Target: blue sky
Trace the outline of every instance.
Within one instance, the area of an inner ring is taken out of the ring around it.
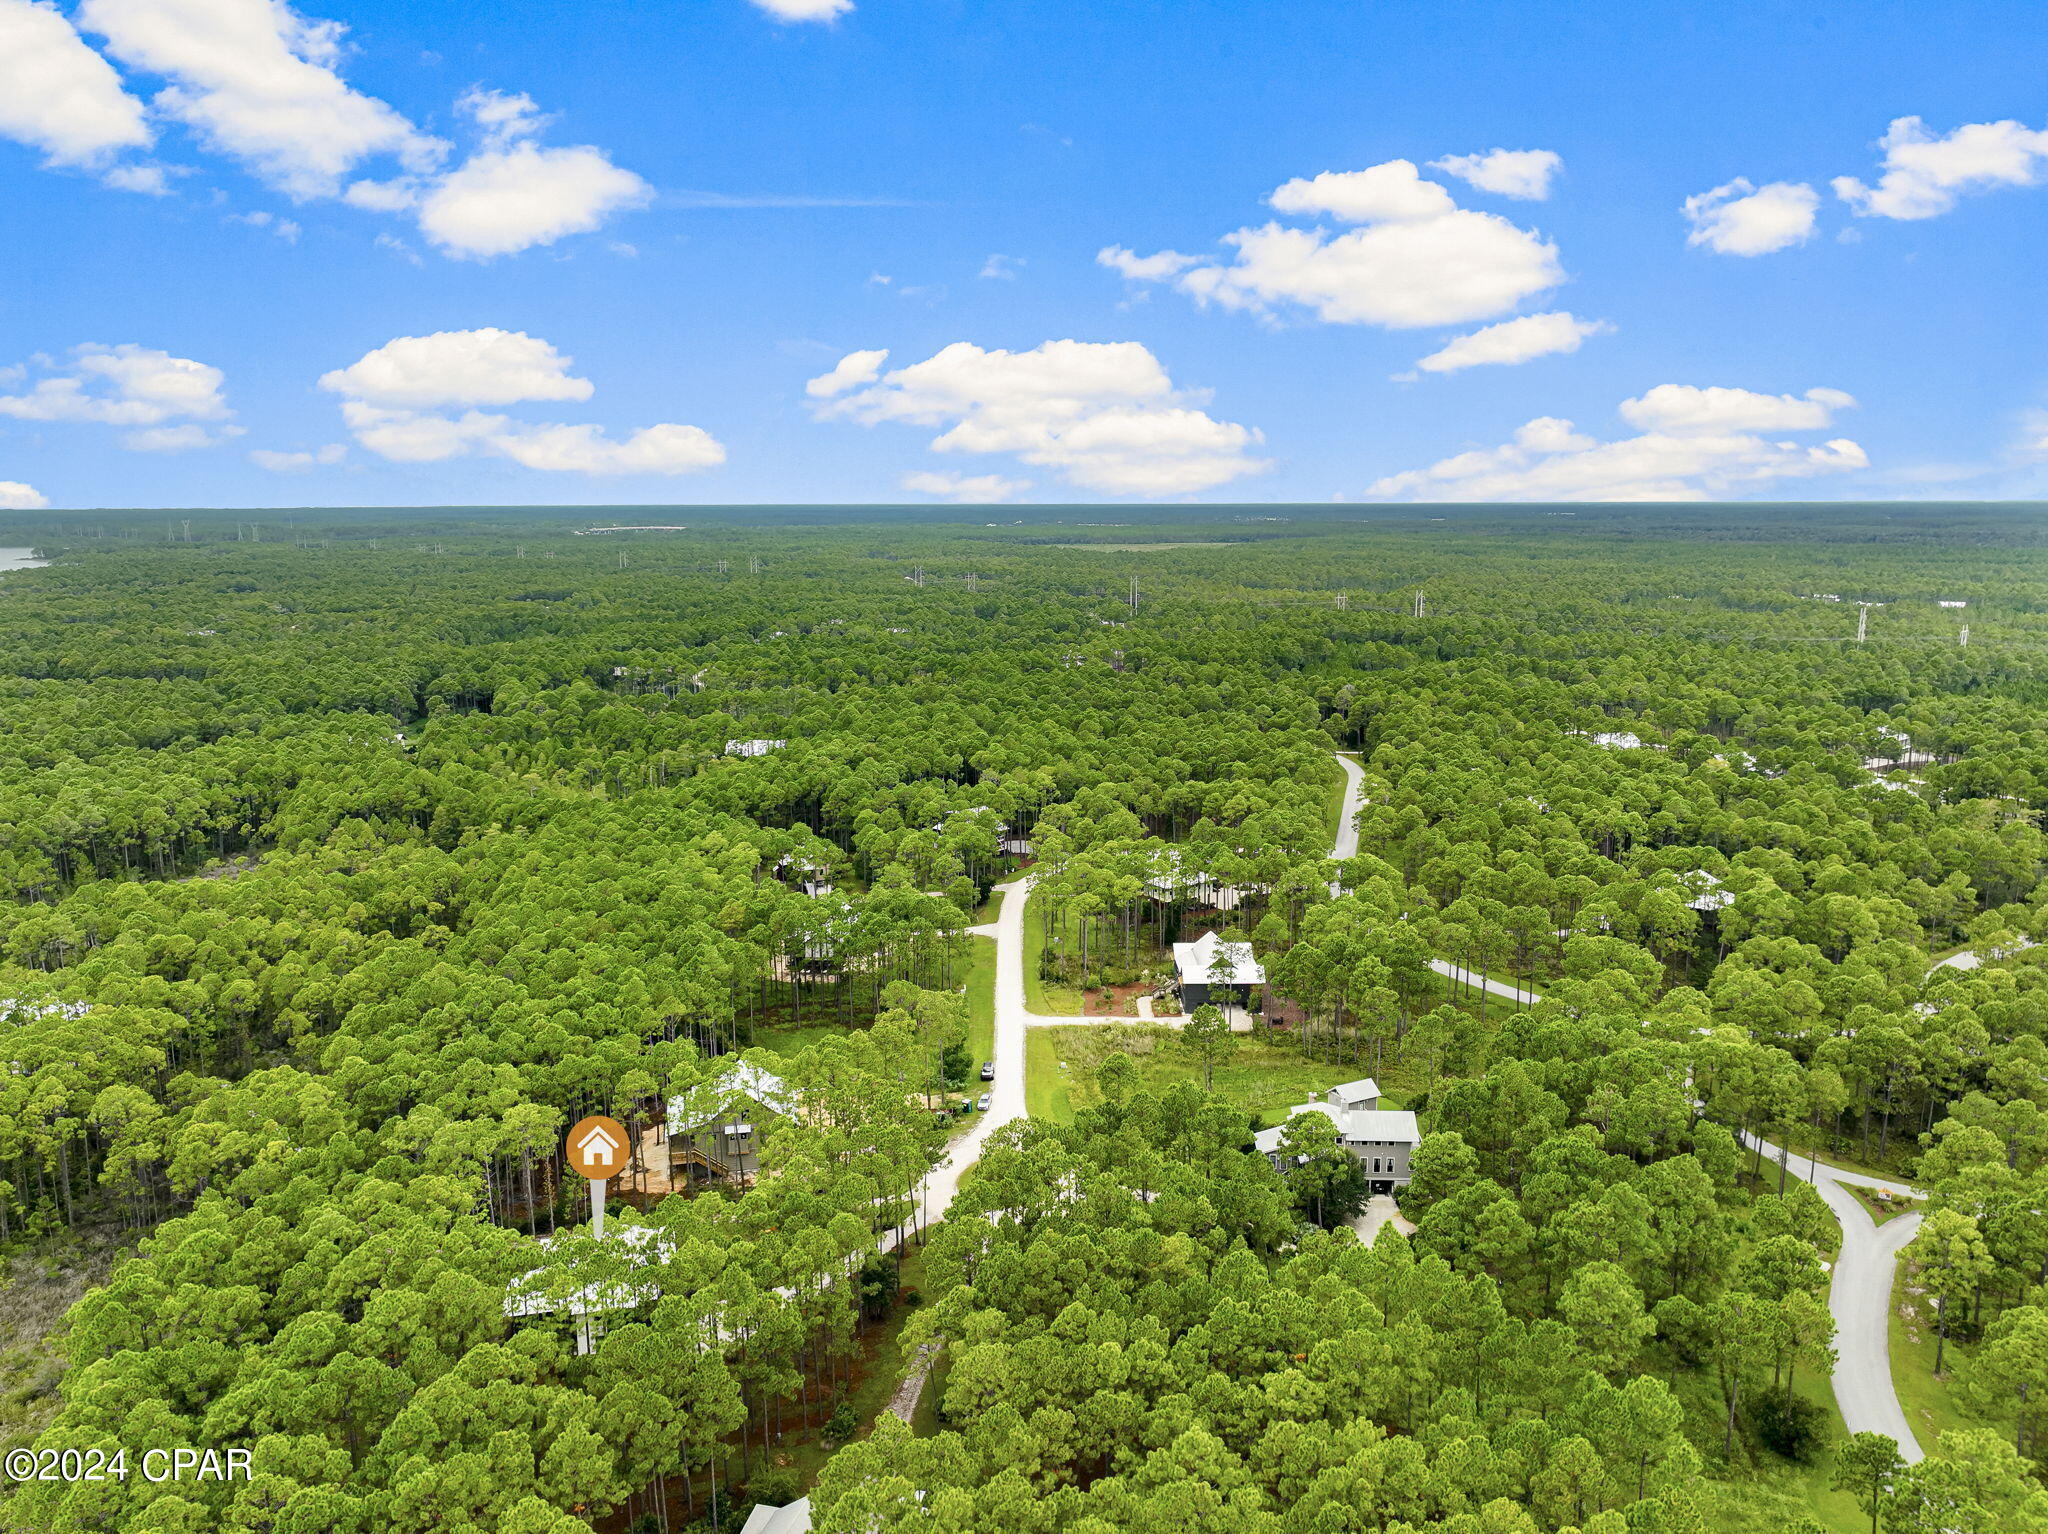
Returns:
[[[272,4],[265,0],[0,0],[0,504],[29,506],[1198,499],[1858,498],[2040,495],[2048,481],[2048,287],[2038,277],[2048,214],[2048,15],[2025,5],[1694,5],[956,4],[911,0],[698,0],[675,4]]]

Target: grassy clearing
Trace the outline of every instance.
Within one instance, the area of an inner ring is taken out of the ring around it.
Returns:
[[[996,945],[993,939],[976,937],[970,940],[972,963],[966,980],[970,1012],[968,1043],[969,1051],[976,1064],[994,1056],[994,1042]]]
[[[65,1364],[59,1347],[62,1319],[70,1307],[88,1288],[104,1281],[129,1239],[108,1228],[82,1230],[76,1237],[49,1240],[35,1255],[19,1255],[0,1262],[0,1452],[26,1444],[51,1423],[61,1405],[57,1390]]]
[[[950,1350],[942,1350],[931,1369],[912,1415],[911,1428],[915,1437],[931,1437],[946,1429],[947,1424],[940,1410],[951,1365]]]
[[[1868,1534],[1869,1520],[1852,1494],[1832,1487],[1837,1450],[1846,1437],[1829,1382],[1815,1372],[1795,1379],[1794,1394],[1827,1410],[1832,1425],[1830,1441],[1806,1464],[1795,1464],[1762,1450],[1747,1479],[1717,1482],[1719,1509],[1711,1524],[1721,1534],[1783,1534],[1808,1516],[1833,1534]]]
[[[977,1063],[993,1055],[995,947],[993,939],[977,937],[968,939],[968,966],[963,977],[970,1008],[968,1047]],[[855,1026],[836,1021],[797,1025],[785,1023],[761,1025],[754,1030],[753,1046],[791,1055],[814,1044],[843,1037],[868,1026],[865,1020]]]
[[[1046,901],[1035,890],[1030,896],[1025,910],[1023,926],[1023,962],[1027,1009],[1042,1015],[1065,1016],[1085,1015],[1085,999],[1082,991],[1076,986],[1044,981],[1039,976],[1039,960],[1046,947],[1045,913]]]
[[[1033,1030],[1028,1042],[1031,1066],[1026,1101],[1033,1115],[1070,1123],[1076,1111],[1100,1102],[1094,1072],[1115,1052],[1131,1057],[1143,1089],[1157,1093],[1180,1083],[1202,1084],[1202,1065],[1180,1051],[1174,1030],[1130,1024],[1111,1024],[1098,1027],[1076,1026]],[[1356,1079],[1361,1073],[1355,1066],[1305,1060],[1287,1042],[1270,1042],[1242,1036],[1234,1054],[1215,1068],[1212,1090],[1219,1098],[1257,1114],[1263,1126],[1282,1122],[1291,1108],[1334,1085]],[[1402,1094],[1388,1090],[1386,1106],[1401,1106]]]
[[[1325,802],[1325,819],[1332,842],[1341,828],[1341,818],[1347,778],[1341,768],[1335,768],[1336,778],[1328,792]],[[1345,753],[1355,760],[1357,753]]]
[[[1837,1450],[1847,1435],[1827,1377],[1814,1369],[1800,1372],[1794,1378],[1794,1394],[1825,1412],[1829,1434],[1807,1463],[1792,1462],[1753,1442],[1744,1424],[1737,1427],[1733,1465],[1721,1460],[1726,1404],[1710,1371],[1682,1367],[1662,1345],[1653,1345],[1646,1355],[1646,1369],[1670,1383],[1685,1412],[1685,1432],[1703,1455],[1711,1500],[1706,1509],[1708,1526],[1721,1534],[1784,1534],[1810,1518],[1831,1534],[1867,1534],[1869,1522],[1852,1495],[1832,1486]],[[1744,1391],[1743,1417],[1746,1424],[1758,1386],[1754,1383]],[[1773,1389],[1766,1377],[1760,1388]]]
[[[1843,1187],[1870,1213],[1874,1223],[1881,1226],[1889,1220],[1907,1211],[1921,1208],[1924,1201],[1882,1197],[1877,1191],[1860,1185],[1843,1183]]]
[[[1068,1029],[1032,1029],[1026,1037],[1027,1059],[1026,1095],[1029,1116],[1070,1124],[1074,1116],[1069,1090],[1070,1067],[1066,1064],[1058,1046],[1061,1035]]]
[[[1991,1426],[2010,1437],[2015,1424],[2003,1417],[1981,1418],[1967,1412],[1951,1388],[1955,1372],[1972,1350],[1950,1338],[1943,1359],[1945,1373],[1937,1376],[1934,1371],[1937,1343],[1931,1298],[1919,1290],[1910,1262],[1902,1258],[1895,1276],[1889,1322],[1889,1350],[1893,1383],[1909,1425],[1925,1451],[1931,1449],[1944,1431]]]
[[[858,1031],[840,1023],[760,1026],[755,1029],[753,1046],[773,1051],[786,1056],[793,1055],[821,1042],[845,1037],[850,1031]]]
[[[1838,1169],[1902,1183],[1910,1183],[1909,1168],[1919,1153],[1919,1147],[1910,1133],[1902,1134],[1895,1123],[1889,1151],[1882,1159],[1861,1159],[1854,1152],[1854,1140],[1838,1147],[1826,1135],[1816,1136],[1808,1125],[1800,1124],[1782,1139],[1797,1161],[1817,1156],[1821,1163]],[[1877,1146],[1873,1131],[1873,1152]]]

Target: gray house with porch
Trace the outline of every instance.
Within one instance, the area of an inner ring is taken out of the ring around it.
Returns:
[[[1314,1100],[1290,1110],[1289,1119],[1313,1112],[1329,1119],[1337,1131],[1338,1142],[1365,1168],[1372,1193],[1393,1193],[1410,1183],[1413,1151],[1422,1139],[1414,1112],[1380,1108],[1380,1092],[1375,1081],[1369,1078],[1333,1087]],[[1253,1143],[1277,1169],[1284,1169],[1285,1156],[1281,1146],[1285,1125],[1258,1132]]]

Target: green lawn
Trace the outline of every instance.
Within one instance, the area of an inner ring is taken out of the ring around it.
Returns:
[[[754,1046],[785,1055],[791,1055],[820,1042],[844,1037],[851,1031],[845,1023],[764,1026],[755,1029]]]
[[[1874,1223],[1880,1226],[1903,1213],[1925,1207],[1923,1200],[1881,1199],[1874,1190],[1855,1184],[1841,1184],[1870,1214]]]
[[[1840,1169],[1900,1182],[1911,1182],[1906,1169],[1919,1153],[1919,1148],[1911,1132],[1902,1133],[1899,1125],[1895,1122],[1885,1165],[1861,1160],[1854,1154],[1858,1139],[1852,1135],[1840,1149],[1829,1143],[1825,1135],[1816,1138],[1809,1126],[1801,1123],[1783,1138],[1797,1161],[1817,1154],[1822,1163]],[[1872,1150],[1877,1147],[1876,1129],[1873,1125]],[[1773,1134],[1769,1136],[1776,1143],[1778,1136]]]
[[[1894,1386],[1908,1422],[1923,1450],[1931,1451],[1943,1431],[1991,1426],[2010,1436],[2014,1424],[2002,1418],[1984,1420],[1966,1412],[1951,1388],[1954,1374],[1970,1350],[1950,1338],[1943,1360],[1945,1375],[1938,1378],[1933,1371],[1937,1345],[1931,1297],[1909,1292],[1908,1263],[1902,1259],[1898,1265],[1889,1320],[1890,1360]],[[1914,1312],[1910,1319],[1901,1313],[1909,1307]]]
[[[1026,1088],[1027,1110],[1030,1116],[1065,1123],[1071,1123],[1074,1116],[1067,1083],[1071,1070],[1064,1067],[1058,1046],[1059,1038],[1067,1029],[1031,1029],[1027,1035],[1027,1065]]]
[[[946,1424],[940,1410],[947,1378],[950,1374],[951,1360],[950,1350],[942,1350],[927,1376],[924,1387],[913,1410],[911,1425],[913,1435],[920,1437],[931,1437],[946,1429]]]
[[[1837,1450],[1847,1436],[1828,1379],[1810,1370],[1795,1380],[1795,1394],[1825,1409],[1831,1423],[1830,1440],[1807,1465],[1794,1464],[1764,1452],[1762,1463],[1742,1478],[1711,1482],[1720,1502],[1717,1510],[1709,1515],[1710,1526],[1722,1534],[1782,1534],[1809,1516],[1833,1534],[1868,1534],[1869,1520],[1851,1493],[1837,1490],[1832,1486]]]
[[[1339,829],[1347,778],[1341,768],[1337,768],[1335,782],[1328,792],[1325,804],[1325,818],[1333,844]],[[1358,762],[1358,752],[1342,753],[1354,761]]]
[[[994,1056],[994,1039],[996,943],[992,938],[977,937],[970,939],[971,966],[966,980],[970,1011],[968,1046],[975,1065]]]
[[[1027,1008],[1037,1014],[1058,1016],[1085,1015],[1084,995],[1078,987],[1044,982],[1039,976],[1039,959],[1046,946],[1045,915],[1046,902],[1035,889],[1030,896],[1025,910],[1023,926],[1023,963]]]
[[[1143,1088],[1156,1092],[1183,1082],[1202,1083],[1202,1066],[1179,1050],[1175,1031],[1138,1024],[1107,1024],[1099,1027],[1077,1026],[1033,1030],[1028,1039],[1027,1105],[1032,1115],[1070,1123],[1076,1110],[1100,1101],[1093,1075],[1109,1054],[1120,1050],[1132,1056]],[[1283,1121],[1289,1109],[1321,1091],[1365,1074],[1353,1065],[1305,1061],[1289,1043],[1266,1043],[1256,1036],[1241,1036],[1235,1053],[1215,1069],[1212,1089],[1219,1098],[1256,1112],[1267,1126]],[[1386,1106],[1400,1106],[1401,1094],[1389,1091]]]

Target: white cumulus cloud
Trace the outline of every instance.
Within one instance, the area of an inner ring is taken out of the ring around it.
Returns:
[[[1200,264],[1202,258],[1168,250],[1142,258],[1123,246],[1108,246],[1098,252],[1097,262],[1134,281],[1162,281],[1177,275],[1188,268]]]
[[[1509,150],[1497,148],[1480,154],[1446,157],[1430,162],[1432,168],[1460,178],[1481,191],[1517,199],[1542,201],[1549,196],[1552,180],[1562,166],[1561,157],[1551,150]]]
[[[751,0],[758,8],[781,22],[829,22],[854,9],[853,0]]]
[[[905,490],[944,498],[962,504],[992,504],[1006,501],[1031,487],[1030,480],[1010,479],[994,474],[970,476],[939,472],[921,471],[905,474],[900,482]]]
[[[426,408],[590,399],[595,386],[569,372],[574,363],[545,340],[521,332],[486,328],[400,337],[369,352],[348,367],[324,374],[319,381],[322,389],[380,407]]]
[[[206,146],[244,165],[263,182],[299,202],[338,197],[369,211],[411,214],[426,239],[450,257],[481,259],[510,254],[601,227],[613,214],[651,201],[649,184],[592,145],[553,147],[537,141],[549,121],[527,95],[470,89],[455,104],[476,142],[458,159],[454,144],[423,131],[392,106],[349,85],[340,75],[344,30],[339,23],[304,18],[282,0],[82,0],[78,16],[84,29],[105,36],[108,52],[132,70],[164,79],[151,104],[160,115],[186,123]],[[26,0],[0,0],[0,133],[18,116],[34,126],[58,111],[42,98],[64,86],[63,113],[92,122],[107,146],[148,141],[139,103],[125,96],[113,71],[56,14]],[[35,93],[8,90],[10,27],[32,34]],[[132,190],[162,193],[168,189],[162,168],[130,165],[113,168],[108,179]],[[120,127],[120,103],[132,108],[132,126]],[[89,132],[79,153],[99,153]]]
[[[653,189],[639,176],[614,164],[603,151],[592,146],[549,147],[531,141],[545,123],[529,97],[471,90],[457,104],[483,134],[483,146],[460,165],[416,192],[417,220],[427,239],[447,254],[478,259],[508,254],[599,228],[615,212],[647,204]]]
[[[143,428],[127,433],[122,439],[123,445],[132,450],[152,452],[176,452],[215,445],[221,439],[199,423],[189,423]],[[241,427],[226,427],[221,429],[221,436],[241,435]]]
[[[699,427],[663,422],[614,440],[592,423],[530,423],[473,407],[588,400],[595,390],[589,381],[570,372],[574,362],[546,341],[522,332],[486,328],[398,338],[319,378],[320,387],[341,397],[343,420],[361,447],[391,461],[428,462],[479,453],[506,458],[530,469],[550,472],[679,474],[723,463],[724,446]],[[299,467],[261,460],[268,467]]]
[[[653,191],[640,177],[613,164],[603,152],[593,147],[546,147],[525,143],[477,154],[424,193],[417,208],[422,234],[446,254],[479,259],[510,254],[599,228],[614,212],[646,204]]]
[[[1455,324],[1494,317],[1566,280],[1554,244],[1498,215],[1460,208],[1444,186],[1421,178],[1413,162],[1398,159],[1355,172],[1329,172],[1288,181],[1268,199],[1278,212],[1305,217],[1324,216],[1357,226],[1343,233],[1271,223],[1239,229],[1222,240],[1235,251],[1231,260],[1196,260],[1171,251],[1143,257],[1121,247],[1105,249],[1097,259],[1135,281],[1168,281],[1199,302],[1262,313],[1301,309],[1326,322],[1409,328]]]
[[[50,504],[47,496],[25,482],[0,480],[0,509],[17,510],[34,510],[47,508]]]
[[[1458,211],[1451,193],[1439,184],[1422,179],[1412,162],[1399,159],[1354,172],[1323,172],[1312,178],[1294,178],[1275,190],[1268,202],[1278,212],[1307,216],[1328,215],[1349,223],[1416,222],[1437,219]]]
[[[819,398],[818,414],[871,426],[887,422],[943,428],[930,445],[935,452],[1010,453],[1028,464],[1053,469],[1078,487],[1117,494],[1156,495],[1196,493],[1261,470],[1267,465],[1249,451],[1264,440],[1255,429],[1214,419],[1199,407],[1207,397],[1177,390],[1158,359],[1140,343],[1053,340],[1027,351],[986,350],[967,342],[955,342],[924,361],[878,375],[880,353],[858,353],[812,384],[867,372],[866,383],[810,390]]]
[[[1804,395],[1772,395],[1736,388],[1666,384],[1653,387],[1640,397],[1623,401],[1618,412],[1629,424],[1642,430],[1678,434],[1765,431],[1807,431],[1830,427],[1836,412],[1856,406],[1854,398],[1843,391],[1826,388],[1809,389]]]
[[[115,70],[82,39],[56,7],[27,0],[0,0],[0,134],[42,150],[52,165],[94,167],[122,150],[146,147],[152,141],[142,102],[125,90]]]
[[[222,392],[226,376],[219,368],[132,343],[110,346],[93,343],[74,348],[66,365],[42,360],[41,375],[26,392],[0,397],[0,415],[40,422],[90,423],[130,428],[123,445],[139,450],[163,451],[210,445],[223,435],[239,435],[238,427],[203,424],[225,422],[233,415]]]
[[[645,473],[675,475],[723,464],[726,454],[722,444],[700,428],[690,425],[666,423],[640,429],[619,440],[612,440],[593,424],[558,424],[504,429],[490,440],[494,450],[528,468],[546,471],[597,474]]]
[[[1859,215],[1904,220],[1924,219],[1951,211],[1959,195],[2005,187],[2033,187],[2048,178],[2048,130],[2035,130],[2013,120],[1963,125],[1937,137],[1917,115],[1894,119],[1879,145],[1884,151],[1881,176],[1874,187],[1848,176],[1834,178],[1833,189]]]
[[[342,462],[346,455],[346,445],[337,443],[326,445],[316,450],[300,451],[285,451],[265,449],[253,449],[248,455],[251,461],[268,470],[281,473],[305,472],[319,466],[329,466]]]
[[[855,351],[847,354],[827,373],[811,379],[806,384],[806,393],[813,398],[824,399],[840,395],[853,388],[873,382],[879,375],[881,365],[889,355],[886,349]]]
[[[615,212],[646,205],[654,191],[641,177],[614,164],[604,151],[592,146],[554,147],[532,142],[549,121],[526,95],[471,89],[457,101],[458,111],[471,123],[481,142],[477,150],[452,169],[430,175],[353,182],[345,194],[351,204],[376,211],[412,211],[425,237],[446,255],[483,261],[600,228]]]
[[[1812,390],[1804,397],[1763,395],[1743,390],[1663,385],[1621,405],[1622,418],[1641,429],[1640,435],[1604,442],[1577,431],[1571,422],[1554,417],[1531,419],[1503,445],[1460,453],[1424,468],[1384,477],[1369,488],[1378,497],[1425,501],[1696,501],[1752,492],[1785,481],[1866,468],[1869,459],[1857,443],[1842,437],[1811,445],[1759,435],[1764,430],[1815,430],[1831,424],[1832,411],[1854,404],[1849,396],[1833,390]]]
[[[352,89],[335,71],[344,30],[338,23],[304,19],[279,0],[83,0],[78,15],[84,29],[105,36],[109,52],[130,68],[163,77],[169,82],[154,98],[155,109],[190,126],[209,146],[240,161],[269,184],[297,200],[335,195],[343,176],[371,155],[395,154],[413,170],[431,167],[445,148],[388,105]]]
[[[1435,373],[1448,373],[1479,365],[1515,365],[1546,355],[1575,353],[1587,337],[1611,332],[1614,327],[1607,321],[1581,319],[1567,312],[1558,311],[1529,315],[1495,324],[1455,338],[1415,364],[1419,370]]]
[[[1782,250],[1812,238],[1819,195],[1805,183],[1772,182],[1759,188],[1745,178],[1737,178],[1710,191],[1687,198],[1681,210],[1691,226],[1687,243],[1725,254],[1755,256]]]

